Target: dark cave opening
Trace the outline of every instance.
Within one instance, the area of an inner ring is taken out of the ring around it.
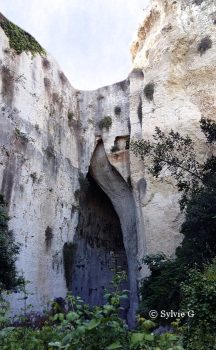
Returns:
[[[82,193],[80,200],[80,206],[79,221],[74,239],[74,245],[76,248],[73,252],[73,265],[70,273],[71,279],[71,283],[67,283],[74,296],[80,296],[84,301],[90,305],[99,305],[104,303],[104,290],[112,288],[110,284],[114,273],[112,270],[118,269],[128,272],[127,260],[119,218],[109,198],[89,173],[87,174],[88,185]],[[121,284],[123,289],[129,289],[129,285],[127,281]],[[126,310],[129,306],[129,300],[125,305]]]

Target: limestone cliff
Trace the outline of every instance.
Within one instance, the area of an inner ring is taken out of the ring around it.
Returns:
[[[29,287],[33,294],[30,301],[37,308],[43,308],[52,297],[65,296],[68,288],[79,294],[90,303],[101,302],[103,288],[108,286],[111,277],[110,268],[119,265],[128,270],[129,284],[131,291],[129,318],[132,319],[137,305],[137,281],[146,272],[144,268],[138,270],[138,262],[144,254],[162,251],[171,256],[182,239],[178,231],[182,221],[178,203],[178,195],[170,177],[166,174],[157,182],[146,174],[142,164],[129,150],[130,138],[149,138],[157,125],[163,130],[176,129],[194,136],[197,141],[197,151],[202,158],[206,154],[199,129],[200,116],[215,118],[216,38],[216,7],[213,0],[177,0],[153,0],[148,8],[131,49],[135,68],[124,81],[92,91],[78,91],[72,87],[51,55],[25,53],[17,53],[12,47],[5,29],[0,29],[0,186],[9,204],[10,224],[16,238],[22,245],[18,263],[19,270],[23,270],[26,279],[31,281]],[[144,87],[151,82],[154,87],[152,99],[145,98]],[[210,43],[208,50],[198,50],[201,40],[206,39]]]

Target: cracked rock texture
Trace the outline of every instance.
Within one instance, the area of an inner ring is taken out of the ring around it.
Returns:
[[[106,267],[113,264],[113,251],[120,257],[120,264],[128,270],[131,297],[128,316],[132,321],[137,305],[137,284],[140,278],[148,273],[145,268],[138,269],[138,263],[143,255],[162,251],[172,257],[175,248],[181,241],[179,230],[183,218],[178,205],[178,195],[171,178],[165,173],[156,181],[147,174],[144,166],[128,149],[130,139],[151,138],[156,125],[166,132],[172,128],[184,134],[188,133],[196,140],[198,153],[201,159],[206,156],[206,150],[199,127],[199,120],[203,117],[215,119],[216,105],[215,98],[216,82],[216,6],[213,0],[203,0],[198,6],[195,0],[152,0],[131,46],[134,69],[124,81],[92,91],[78,91],[72,87],[54,59],[49,55],[42,57],[38,54],[34,57],[24,52],[18,55],[9,46],[9,40],[1,28],[0,30],[0,187],[9,205],[10,225],[16,240],[22,244],[21,250],[17,264],[18,268],[30,282],[28,288],[33,294],[28,298],[35,308],[42,309],[51,298],[65,296],[68,288],[73,291],[85,289],[83,297],[92,304],[101,300],[101,292],[94,292],[102,287],[97,259],[106,264],[103,284],[107,284],[111,276]],[[209,37],[213,46],[205,51],[198,51],[198,46],[204,37]],[[147,83],[154,83],[154,92],[152,100],[145,98],[144,89]],[[96,203],[103,200],[107,196],[110,202],[106,214],[103,206]],[[89,191],[86,177],[97,183]],[[101,128],[107,116],[111,117],[112,124]],[[14,295],[14,311],[19,306]],[[113,228],[110,234],[105,224]],[[100,194],[97,185],[104,193]]]

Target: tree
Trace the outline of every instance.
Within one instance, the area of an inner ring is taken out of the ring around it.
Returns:
[[[205,266],[204,270],[201,272],[196,269],[191,270],[189,274],[188,282],[182,284],[181,288],[183,293],[183,301],[180,309],[185,312],[187,316],[187,324],[183,327],[184,335],[184,342],[187,350],[203,350],[201,349],[211,350],[216,348],[216,339],[215,335],[216,325],[216,316],[215,312],[216,308],[216,259],[209,265]],[[193,317],[188,317],[188,312],[190,309],[193,313]]]
[[[174,132],[172,129],[167,135],[156,126],[153,141],[145,140],[132,141],[130,147],[133,152],[143,160],[147,169],[154,177],[158,178],[162,171],[168,171],[175,180],[177,188],[182,193],[182,197],[180,203],[182,210],[186,205],[188,200],[191,198],[192,194],[206,186],[211,185],[215,181],[214,176],[216,172],[216,157],[212,154],[204,163],[200,163],[197,158],[194,141],[188,136],[183,136],[178,132]],[[216,123],[209,119],[202,118],[200,122],[201,129],[206,137],[210,153],[212,146],[216,140]]]
[[[146,257],[142,260],[150,267],[151,274],[148,278],[144,279],[141,288],[142,299],[141,308],[145,315],[149,310],[154,309],[160,312],[161,309],[173,309],[178,310],[182,299],[182,295],[180,287],[181,282],[186,282],[188,278],[187,271],[191,268],[196,266],[202,269],[205,264],[212,261],[216,254],[216,176],[216,158],[213,153],[214,143],[216,140],[216,123],[208,119],[201,119],[200,124],[201,129],[206,137],[207,146],[209,150],[210,157],[202,163],[199,162],[196,155],[194,141],[188,136],[181,136],[178,132],[170,131],[167,135],[157,128],[152,141],[141,140],[132,142],[131,147],[132,151],[144,161],[149,172],[156,178],[160,175],[162,171],[169,171],[175,180],[177,188],[182,194],[180,202],[181,209],[185,211],[185,220],[181,228],[181,232],[184,236],[182,243],[176,250],[176,256],[175,260],[170,260],[163,256],[154,256]]]
[[[6,204],[2,195],[0,193],[0,290],[10,290],[12,289],[21,283],[21,279],[17,275],[15,264],[19,250],[19,245],[14,242],[13,236],[11,231],[9,231],[8,226],[9,217],[6,210]]]

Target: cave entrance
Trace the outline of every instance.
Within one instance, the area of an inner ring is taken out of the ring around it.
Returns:
[[[122,270],[128,272],[127,259],[123,241],[123,237],[119,218],[109,198],[96,182],[89,172],[86,179],[85,192],[81,194],[80,203],[80,207],[79,222],[74,240],[75,252],[74,257],[71,286],[73,295],[80,296],[84,301],[90,305],[99,305],[104,303],[104,289],[110,289],[110,284],[114,272],[111,270]],[[122,283],[122,289],[128,289],[128,281]],[[126,309],[128,305],[125,305]]]
[[[102,142],[99,142],[94,151],[87,176],[88,186],[84,186],[85,191],[81,191],[80,202],[80,209],[79,222],[75,236],[74,245],[76,248],[74,252],[71,285],[70,289],[74,294],[82,297],[85,301],[91,305],[99,304],[103,303],[104,288],[109,288],[113,273],[111,270],[117,266],[128,273],[128,280],[122,288],[130,290],[129,305],[125,309],[129,326],[133,327],[135,323],[136,313],[138,306],[137,277],[138,276],[137,257],[136,205],[131,188],[116,169],[111,165],[108,159]]]

